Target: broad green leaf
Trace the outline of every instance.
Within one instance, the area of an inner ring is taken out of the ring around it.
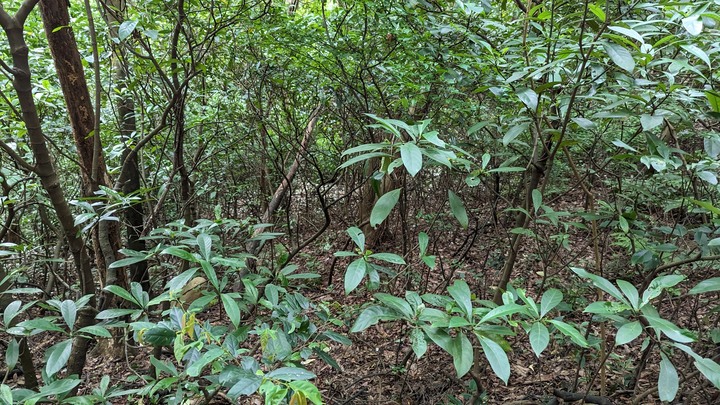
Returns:
[[[315,374],[307,370],[301,368],[293,367],[282,367],[268,373],[266,377],[284,381],[288,381],[307,380],[315,378],[316,376]]]
[[[263,381],[262,377],[254,374],[249,371],[247,371],[245,376],[241,377],[237,381],[230,389],[227,394],[231,399],[236,399],[241,396],[248,396],[254,394],[258,389]]]
[[[690,44],[685,44],[680,46],[681,47],[705,63],[709,67],[707,68],[712,68],[710,59],[707,53],[701,49],[694,45]]]
[[[589,5],[588,3],[588,8],[602,23],[606,22],[606,15],[602,7],[601,7],[594,3],[590,3]]]
[[[520,135],[528,129],[529,125],[527,122],[525,122],[516,125],[509,129],[505,134],[502,139],[502,144],[507,147],[512,142]]]
[[[682,19],[682,25],[689,34],[693,36],[697,36],[702,32],[703,28],[703,24],[701,20],[697,14],[692,16],[688,17]]]
[[[456,280],[453,285],[448,287],[447,290],[468,320],[470,320],[472,316],[472,310],[471,293],[468,285],[465,281],[461,280]]]
[[[370,226],[375,227],[384,221],[388,216],[397,203],[401,194],[402,188],[399,188],[386,193],[380,197],[373,207],[370,217]]]
[[[400,256],[396,254],[390,253],[376,253],[371,255],[368,257],[375,259],[394,264],[406,264],[405,260]]]
[[[77,314],[77,307],[74,301],[68,300],[64,300],[60,305],[61,316],[62,316],[64,321],[71,331],[73,330]]]
[[[417,358],[420,359],[426,352],[428,347],[427,343],[425,339],[425,335],[421,329],[416,328],[411,331],[410,337],[411,347]]]
[[[444,350],[452,355],[453,336],[448,335],[446,331],[440,328],[436,328],[426,325],[422,325],[421,327],[428,337],[436,344]]]
[[[393,296],[389,294],[382,293],[378,293],[373,296],[380,301],[386,306],[402,314],[408,318],[412,318],[414,316],[414,312],[410,305],[403,299]]]
[[[347,269],[345,274],[344,283],[345,293],[348,294],[357,288],[360,283],[365,276],[367,269],[367,263],[364,258],[360,258],[350,263]]]
[[[321,333],[321,336],[342,344],[345,345],[350,345],[353,343],[352,342],[348,337],[343,334],[331,331],[325,331]]]
[[[350,227],[346,231],[355,244],[361,252],[365,252],[365,237],[363,232],[359,228],[355,227]]]
[[[90,326],[84,327],[78,330],[77,333],[97,336],[105,338],[111,338],[112,336],[108,329],[102,326],[96,325],[92,325]]]
[[[507,385],[510,374],[510,367],[507,355],[501,346],[494,341],[484,336],[478,336],[485,356],[488,360],[494,373]]]
[[[413,177],[422,169],[423,162],[422,159],[422,153],[419,147],[415,144],[411,142],[407,142],[400,146],[400,153],[403,164],[410,175]]]
[[[221,300],[223,304],[224,309],[233,325],[237,328],[240,324],[241,320],[241,316],[240,309],[237,303],[234,298],[227,294],[222,293],[221,296]]]
[[[12,321],[20,312],[19,310],[22,304],[21,300],[16,300],[8,304],[5,309],[3,313],[3,321],[5,328],[9,327]]]
[[[720,138],[715,134],[714,136],[705,138],[705,149],[708,154],[714,159],[720,154]],[[704,92],[704,93],[713,112],[720,113],[720,93],[709,90]],[[708,149],[708,141],[710,138],[712,141],[712,154]]]
[[[715,277],[705,280],[704,280],[699,283],[689,291],[689,294],[699,294],[716,291],[720,291],[720,277]]]
[[[660,352],[661,357],[658,381],[658,389],[659,399],[664,402],[669,402],[673,401],[678,392],[679,384],[679,377],[676,369],[664,353]]]
[[[638,151],[634,148],[622,141],[618,139],[615,140],[611,142],[618,147],[637,153]]]
[[[539,210],[543,200],[542,193],[539,189],[533,189],[532,192],[532,199],[534,211],[536,215],[538,211]]]
[[[655,115],[643,114],[640,117],[641,125],[644,131],[650,131],[655,128],[663,124],[664,120],[664,117]]]
[[[372,306],[367,308],[359,315],[350,331],[352,333],[360,332],[377,323],[382,320],[397,320],[401,318],[390,311],[391,310],[378,306]]]
[[[543,317],[550,311],[563,301],[563,294],[560,290],[556,289],[548,289],[543,295],[541,299],[540,310],[540,316]]]
[[[643,307],[644,316],[652,328],[663,333],[667,337],[677,342],[684,343],[690,343],[696,341],[695,337],[690,336],[689,332],[678,327],[678,326],[671,322],[658,316],[650,315],[645,311],[649,311],[647,307]]]
[[[619,279],[615,281],[619,287],[627,298],[632,308],[636,310],[639,309],[639,295],[638,291],[635,286],[628,282],[624,280]]]
[[[497,318],[512,315],[519,312],[523,312],[526,308],[524,306],[513,303],[510,303],[494,308],[483,316],[479,322],[481,324]]]
[[[579,126],[584,129],[588,129],[588,130],[597,128],[597,124],[594,122],[586,118],[582,117],[575,117],[571,119],[574,122]]]
[[[704,181],[712,185],[717,185],[718,181],[717,176],[713,173],[709,171],[701,171],[697,173],[698,177]]]
[[[561,333],[568,337],[574,342],[578,345],[585,348],[589,346],[588,342],[586,340],[582,334],[573,326],[562,321],[556,320],[550,320],[549,322],[553,324]]]
[[[600,276],[592,274],[581,268],[571,267],[571,270],[581,277],[590,279],[594,285],[610,295],[614,298],[624,303],[629,304],[625,299],[620,291],[611,283],[606,279]]]
[[[135,29],[139,21],[133,20],[129,20],[121,23],[118,30],[118,40],[123,41],[131,35]]]
[[[165,287],[168,291],[172,291],[176,292],[182,290],[194,276],[198,269],[199,268],[192,268],[185,271],[177,276],[174,277],[167,283]]]
[[[129,257],[118,260],[117,260],[108,266],[111,269],[119,268],[127,266],[147,260],[147,257],[143,256],[131,256],[133,257]]]
[[[116,285],[108,285],[103,289],[110,292],[138,306],[142,306],[128,291],[121,287]]]
[[[371,153],[364,154],[351,158],[342,164],[337,168],[342,169],[348,167],[356,163],[366,160],[378,157],[391,157],[393,156],[385,152],[373,152]]]
[[[302,392],[305,396],[308,399],[315,405],[322,405],[322,398],[320,392],[316,386],[308,381],[300,380],[289,382],[290,388],[297,392]]]
[[[454,216],[459,222],[464,229],[467,229],[469,222],[468,216],[464,205],[461,199],[452,191],[448,189],[448,193],[451,211]]]
[[[208,235],[204,233],[200,233],[196,239],[201,256],[206,260],[210,260],[212,245],[212,238]]]
[[[619,26],[609,26],[608,29],[619,33],[635,40],[639,42],[640,43],[644,43],[644,38],[636,31],[632,29]]]
[[[550,339],[549,331],[545,325],[540,322],[533,323],[528,332],[529,338],[530,343],[533,350],[537,357],[540,358],[541,354],[547,347],[549,343]]]
[[[420,253],[420,257],[425,256],[429,242],[429,237],[425,232],[420,232],[418,235],[419,247]]]
[[[635,62],[631,53],[627,49],[622,46],[615,43],[609,42],[604,42],[603,46],[608,55],[611,59],[616,65],[629,73],[633,73],[635,66]]]
[[[19,357],[19,342],[14,338],[10,340],[7,346],[5,361],[8,370],[13,369],[16,364]]]
[[[13,396],[10,387],[4,384],[0,384],[0,403],[3,405],[12,405],[13,403]]]
[[[202,369],[220,357],[225,353],[224,349],[220,348],[212,348],[203,354],[199,359],[195,361],[187,368],[186,373],[191,377],[197,377],[201,374]]]
[[[527,88],[517,92],[517,95],[521,101],[525,104],[527,108],[533,111],[537,110],[538,102],[538,95],[533,89]]]
[[[471,342],[464,333],[460,332],[452,341],[450,346],[451,350],[449,352],[453,358],[453,363],[457,373],[459,379],[469,372],[473,364],[473,360],[474,354]]]
[[[179,247],[175,246],[170,246],[162,250],[160,254],[168,254],[179,258],[193,263],[198,261],[196,257],[190,252]]]
[[[637,338],[641,334],[643,330],[642,324],[638,321],[634,321],[623,324],[618,330],[615,339],[615,345],[623,345],[631,342]]]
[[[47,359],[45,368],[46,372],[50,377],[64,368],[70,356],[72,347],[72,339],[67,339],[56,344],[49,348],[46,353]]]
[[[110,319],[124,316],[129,315],[136,313],[141,310],[137,309],[108,309],[101,312],[97,314],[95,318],[100,320],[105,319]]]

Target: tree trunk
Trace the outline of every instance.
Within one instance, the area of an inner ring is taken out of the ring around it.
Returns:
[[[95,133],[96,127],[95,116],[77,44],[71,27],[68,9],[69,3],[61,0],[41,0],[40,7],[44,27],[65,101],[81,168],[83,197],[94,198],[99,186],[111,187],[112,182],[107,172],[101,148],[99,134]],[[118,223],[104,221],[93,229],[93,242],[96,264],[106,284],[127,284],[123,274],[117,274],[115,270],[108,269],[109,264],[115,261],[115,255],[121,246]]]
[[[85,244],[77,228],[69,205],[66,199],[45,140],[37,110],[32,93],[32,86],[28,55],[29,51],[23,32],[25,19],[37,3],[37,0],[25,0],[14,16],[10,16],[0,5],[0,22],[7,36],[13,63],[13,86],[17,95],[35,161],[34,169],[57,215],[74,260],[81,295],[95,294],[95,286],[92,275],[90,259],[85,248]],[[81,374],[84,367],[89,340],[78,336],[73,343],[72,350],[67,369],[68,375]],[[79,314],[75,325],[76,329],[91,325],[94,321],[93,312],[84,309]],[[91,298],[89,304],[92,308],[95,304],[95,299]]]

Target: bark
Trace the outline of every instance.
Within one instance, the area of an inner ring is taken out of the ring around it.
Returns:
[[[69,205],[62,188],[47,145],[32,93],[32,84],[28,56],[29,51],[23,32],[25,19],[37,3],[37,0],[25,0],[14,16],[9,16],[0,3],[0,22],[7,36],[13,63],[12,71],[14,88],[21,108],[23,120],[26,126],[28,139],[35,159],[34,171],[39,177],[42,187],[46,191],[60,223],[74,261],[81,295],[95,294],[95,287],[91,270],[91,262],[77,228]],[[89,339],[76,338],[73,344],[70,360],[67,367],[68,375],[80,374],[84,368]],[[84,310],[78,314],[76,329],[91,325],[94,321],[94,316],[90,311]],[[92,308],[95,304],[95,299],[91,298],[89,303]]]
[[[132,152],[131,136],[136,130],[136,124],[133,98],[126,92],[127,70],[125,54],[121,45],[112,41],[113,51],[112,65],[114,80],[117,87],[119,96],[116,101],[120,135],[124,145],[122,160],[127,166],[126,179],[121,185],[124,195],[130,195],[140,190],[141,182],[141,174],[137,154]],[[135,202],[124,211],[126,227],[127,243],[128,248],[137,251],[145,250],[147,244],[141,239],[144,229],[144,206],[142,202]],[[114,38],[118,37],[117,27],[122,23],[125,10],[125,0],[111,0],[105,13],[105,19],[110,30],[110,35]],[[142,261],[129,266],[131,281],[140,283],[145,291],[150,291],[150,282],[147,261]]]
[[[111,187],[112,183],[107,171],[101,148],[99,134],[95,133],[96,129],[95,112],[93,108],[78,47],[71,26],[67,2],[60,0],[41,0],[40,7],[44,27],[63,94],[81,167],[83,197],[94,198],[99,186]],[[106,284],[126,285],[126,278],[112,269],[108,269],[109,264],[115,261],[115,255],[121,246],[118,223],[103,221],[93,229],[93,246],[96,252],[95,257],[97,266]]]

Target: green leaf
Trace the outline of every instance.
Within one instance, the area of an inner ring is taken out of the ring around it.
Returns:
[[[537,215],[538,210],[539,210],[542,203],[543,198],[542,197],[542,192],[538,189],[533,189],[532,192],[532,199],[534,211]]]
[[[446,331],[440,328],[435,328],[428,325],[422,325],[421,327],[428,337],[436,344],[440,347],[447,352],[452,355],[451,350],[452,352],[453,338]]]
[[[425,339],[425,335],[421,329],[416,328],[411,331],[410,337],[411,347],[417,358],[420,359],[427,351],[428,346]]]
[[[142,334],[142,341],[146,343],[156,347],[161,346],[168,346],[174,342],[175,338],[182,335],[169,328],[164,326],[157,326],[149,329]]]
[[[606,15],[602,7],[601,7],[594,3],[590,3],[589,5],[588,3],[588,8],[602,23],[606,22]]]
[[[365,258],[359,258],[352,262],[351,262],[346,271],[344,281],[344,286],[346,295],[356,289],[364,278],[367,271],[367,263]]]
[[[72,339],[68,339],[54,345],[46,351],[47,359],[45,370],[48,375],[51,376],[55,374],[64,368],[70,356],[72,347]]]
[[[298,392],[302,392],[305,396],[308,399],[316,405],[322,405],[322,398],[320,393],[317,387],[313,384],[308,381],[299,380],[297,381],[293,381],[288,384],[292,390]]]
[[[282,367],[268,373],[265,377],[284,381],[288,381],[307,380],[315,378],[316,376],[315,374],[307,370],[301,368],[293,367]]]
[[[361,312],[350,331],[352,333],[360,332],[376,324],[381,320],[395,320],[400,318],[396,315],[392,314],[388,309],[378,306],[370,306]]]
[[[720,291],[720,277],[710,278],[711,279],[704,280],[699,283],[688,292],[692,295],[696,294],[700,294],[709,292]]]
[[[545,325],[540,322],[533,323],[528,332],[529,338],[530,343],[533,350],[537,357],[540,358],[541,354],[547,347],[549,343],[550,339],[549,331]]]
[[[377,253],[369,256],[371,258],[375,259],[394,264],[406,264],[406,263],[402,257],[396,254],[388,253]]]
[[[536,111],[538,104],[538,94],[532,89],[527,88],[517,92],[517,94],[520,99],[526,106],[526,107],[532,111]]]
[[[464,333],[459,333],[452,341],[449,352],[453,358],[453,362],[459,379],[469,372],[473,364],[473,360],[474,354],[471,342]]]
[[[131,256],[133,257],[128,257],[123,259],[117,260],[108,266],[110,269],[114,269],[132,265],[133,264],[141,262],[147,260],[147,256]]]
[[[5,309],[3,313],[3,321],[5,328],[9,327],[12,321],[20,312],[19,310],[22,304],[21,300],[16,300],[8,304]]]
[[[381,301],[384,305],[402,314],[410,319],[414,316],[414,312],[410,305],[404,299],[393,296],[389,294],[382,293],[378,293],[373,296]]]
[[[338,332],[329,331],[325,331],[321,333],[321,336],[342,344],[345,345],[351,345],[352,341],[347,337],[342,334],[336,333]]]
[[[13,338],[8,344],[6,352],[5,362],[8,370],[11,370],[17,363],[19,356],[19,342]]]
[[[116,285],[108,285],[103,289],[110,292],[142,308],[142,306],[128,291],[121,287]]]
[[[110,332],[105,327],[97,325],[90,325],[92,326],[83,327],[76,332],[82,334],[87,334],[101,337],[106,338],[111,338],[112,336]]]
[[[168,254],[174,256],[192,263],[194,263],[198,261],[196,257],[190,252],[179,247],[175,246],[171,246],[164,249],[160,254]]]
[[[182,290],[194,276],[198,269],[196,267],[187,270],[177,276],[173,277],[170,281],[168,281],[165,287],[169,292],[176,292]]]
[[[463,313],[466,317],[466,319],[470,320],[472,316],[472,311],[471,292],[468,285],[465,281],[461,280],[456,280],[453,285],[448,287],[447,290]]]
[[[571,267],[571,270],[577,274],[581,277],[590,279],[594,285],[610,295],[614,298],[624,303],[629,304],[624,298],[621,292],[611,283],[606,279],[600,276],[592,274],[581,268]]]
[[[512,315],[516,313],[524,311],[525,307],[521,305],[513,303],[510,303],[494,308],[483,316],[479,322],[481,324],[497,318]]]
[[[223,355],[226,352],[221,348],[212,348],[203,354],[199,359],[195,361],[187,368],[186,373],[191,377],[198,377],[204,367],[208,365]]]
[[[714,159],[720,154],[720,140],[717,135],[712,138],[705,138],[706,145],[705,148],[706,152]],[[704,92],[704,93],[713,112],[720,113],[720,93],[709,90]],[[713,149],[713,153],[709,153],[707,145],[708,139],[712,139],[714,145]]]
[[[613,141],[612,140],[612,144],[618,147],[637,153],[639,151],[622,141],[618,139],[617,139]]]
[[[106,319],[110,319],[124,316],[129,315],[136,313],[141,310],[135,309],[108,309],[101,312],[97,314],[95,318],[101,320]]]
[[[623,324],[618,330],[615,339],[615,345],[623,345],[631,342],[637,338],[641,334],[643,330],[642,324],[638,321],[634,321]]]
[[[616,65],[629,73],[633,73],[635,66],[635,62],[631,53],[627,49],[620,45],[614,43],[608,42],[604,42],[603,46],[605,50],[611,59]]]
[[[252,373],[247,371],[245,376],[241,377],[230,389],[227,394],[231,399],[236,399],[240,396],[248,396],[254,394],[258,389],[262,383],[263,378]]]
[[[663,116],[652,115],[646,114],[641,114],[640,119],[641,125],[644,131],[649,131],[663,124],[664,120]]]
[[[695,56],[706,64],[708,68],[712,68],[711,62],[709,57],[707,53],[701,49],[694,45],[690,44],[679,45],[691,54]]]
[[[240,309],[237,303],[234,298],[227,294],[222,293],[221,296],[221,300],[223,304],[224,309],[235,328],[239,327],[241,320],[241,316]]]
[[[0,384],[0,403],[3,405],[12,405],[13,403],[13,399],[12,392],[9,386],[8,386],[4,384]]]
[[[527,122],[525,122],[516,125],[509,129],[505,134],[502,139],[502,144],[507,147],[512,142],[520,135],[528,129],[529,125]],[[497,170],[499,169],[494,169]]]
[[[68,300],[64,300],[60,305],[60,310],[64,321],[72,332],[76,319],[77,311],[77,307],[74,301]]]
[[[463,229],[467,229],[469,222],[468,216],[464,205],[461,199],[452,191],[448,190],[449,201],[451,210],[453,215],[459,222]]]
[[[563,294],[560,290],[556,289],[548,289],[543,295],[541,299],[540,312],[540,316],[543,317],[554,308],[561,303],[563,298]]]
[[[135,29],[139,21],[133,20],[129,20],[121,23],[118,30],[118,40],[122,41],[129,37]]]
[[[204,233],[201,233],[197,236],[196,240],[201,255],[205,260],[209,260],[211,255],[212,243],[212,238],[208,235]]]
[[[615,281],[619,287],[627,298],[629,302],[633,309],[638,310],[639,308],[639,295],[638,291],[635,286],[628,282],[624,280],[619,279]]]
[[[420,232],[418,235],[419,248],[420,252],[420,257],[425,256],[429,242],[429,236],[424,232]]]
[[[717,176],[713,173],[709,171],[701,171],[697,173],[698,177],[704,181],[712,185],[717,185],[718,181]]]
[[[386,193],[378,199],[371,212],[370,219],[370,226],[375,227],[384,221],[398,202],[402,189],[399,188]]]
[[[703,28],[703,24],[698,15],[695,15],[682,19],[682,25],[689,34],[693,36],[697,36],[702,32]]]
[[[573,326],[562,321],[556,320],[550,320],[549,322],[553,324],[561,333],[568,337],[574,342],[578,345],[585,348],[589,347],[588,343],[582,334]]]
[[[510,365],[506,354],[502,347],[494,341],[484,336],[478,336],[485,356],[488,360],[494,373],[507,385],[510,374]]]
[[[658,381],[658,389],[659,399],[664,402],[669,402],[673,401],[678,392],[679,384],[679,379],[677,371],[674,366],[666,356],[664,353],[660,352],[661,357]]]
[[[365,237],[363,233],[359,228],[355,227],[349,227],[346,231],[355,244],[362,253],[365,249]]]
[[[409,174],[413,177],[421,170],[423,163],[422,153],[419,147],[415,144],[411,142],[407,142],[400,146],[400,153],[403,164],[407,170]]]

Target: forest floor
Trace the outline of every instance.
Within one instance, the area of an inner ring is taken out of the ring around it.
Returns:
[[[508,354],[512,373],[507,385],[497,378],[488,365],[480,370],[482,389],[478,395],[473,379],[468,376],[460,379],[456,376],[451,356],[432,343],[422,359],[416,359],[410,348],[407,336],[408,328],[402,323],[381,323],[360,333],[349,333],[349,327],[358,313],[361,304],[372,300],[372,294],[361,288],[349,296],[345,295],[341,286],[344,269],[341,261],[334,262],[333,253],[343,247],[334,245],[331,249],[318,249],[318,253],[302,255],[294,262],[307,271],[319,272],[322,281],[302,291],[313,302],[333,303],[334,307],[345,309],[345,327],[335,329],[353,340],[351,345],[332,344],[330,354],[342,368],[338,371],[319,359],[307,366],[318,376],[315,382],[327,404],[471,404],[474,397],[478,403],[523,405],[560,403],[553,394],[554,390],[574,390],[585,395],[588,386],[593,387],[588,393],[599,395],[597,390],[604,378],[607,399],[615,404],[629,404],[636,394],[657,387],[658,361],[651,358],[640,374],[635,390],[629,385],[640,357],[640,343],[615,349],[605,363],[605,376],[597,374],[599,359],[592,353],[583,351],[568,342],[553,340],[539,360],[533,353],[526,334],[521,332],[507,339],[512,349]],[[463,260],[452,264],[445,263],[429,273],[406,278],[399,277],[388,292],[401,295],[413,278],[426,280],[423,292],[443,293],[453,279],[464,278],[478,295],[489,294],[488,286],[496,279],[502,266],[502,232],[491,230],[478,232],[471,246],[466,246],[463,240],[449,240],[440,243],[433,254],[450,258],[461,252]],[[89,352],[85,378],[89,380],[88,387],[97,386],[101,377],[107,375],[127,386],[142,386],[140,375],[148,371],[151,348],[134,348],[127,351],[114,362],[94,351]],[[537,261],[530,255],[521,254],[512,278],[536,298],[541,284]],[[202,317],[213,322],[224,322],[226,316],[222,308],[217,305],[202,313]],[[381,251],[401,252],[400,240],[384,240]],[[570,275],[561,271],[551,276],[558,288],[571,286],[564,280]],[[35,349],[45,348],[57,342],[34,337],[30,345]],[[597,326],[591,326],[592,333],[598,337],[604,332],[611,348],[615,331],[603,331]],[[717,392],[702,379],[698,379],[698,386],[710,397],[717,398]],[[590,318],[576,311],[567,313],[568,319],[579,322],[586,321]],[[341,246],[346,238],[343,230],[334,230],[332,240]],[[654,405],[655,391],[638,403]],[[262,404],[262,398],[254,397],[239,402],[248,404]],[[677,319],[691,316],[692,308],[681,309]],[[217,395],[211,403],[230,403],[223,395]],[[335,273],[331,287],[326,287],[331,270]],[[22,383],[22,377],[18,377],[11,385]],[[689,363],[684,370],[693,371]],[[679,403],[713,403],[692,401]],[[489,295],[479,299],[492,299]],[[34,350],[39,354],[45,350]]]

